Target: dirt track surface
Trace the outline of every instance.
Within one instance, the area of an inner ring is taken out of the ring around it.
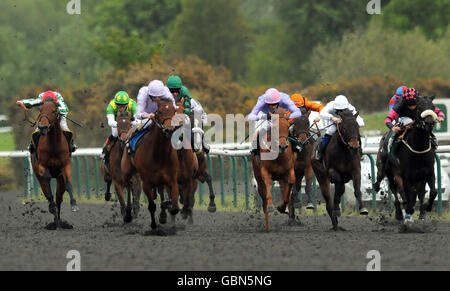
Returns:
[[[399,225],[391,220],[382,222],[367,218],[342,217],[340,222],[347,232],[329,232],[330,220],[326,216],[300,216],[302,226],[287,226],[287,215],[271,215],[272,230],[268,233],[263,230],[264,217],[262,213],[213,213],[194,211],[194,225],[188,226],[178,217],[176,234],[168,236],[149,236],[144,234],[150,229],[150,217],[146,206],[142,207],[139,218],[130,225],[123,226],[117,205],[110,202],[103,204],[80,204],[81,213],[70,213],[68,202],[63,203],[62,218],[73,225],[75,229],[50,231],[44,228],[52,219],[46,203],[30,203],[23,205],[19,200],[20,193],[4,193],[0,194],[0,270],[65,270],[68,262],[66,255],[69,250],[78,250],[81,255],[81,270],[175,270],[179,271],[198,270],[259,270],[365,270],[369,261],[366,257],[368,250],[378,250],[381,254],[381,270],[450,270],[450,222],[426,223],[425,233],[399,233]]]

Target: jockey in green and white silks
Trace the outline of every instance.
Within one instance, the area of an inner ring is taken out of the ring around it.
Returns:
[[[180,77],[175,75],[171,75],[167,81],[167,85],[176,102],[183,100],[184,113],[188,116],[194,113],[194,123],[192,131],[194,133],[200,133],[202,137],[202,146],[206,153],[208,153],[210,148],[204,141],[204,136],[202,128],[206,125],[207,121],[207,115],[202,106],[198,101],[193,98],[188,89],[188,88],[183,85]],[[198,146],[194,146],[194,136],[191,132],[191,139],[194,151],[198,151]]]
[[[62,130],[66,132],[72,132],[68,127],[67,122],[67,114],[69,113],[69,109],[67,105],[64,101],[64,99],[60,93],[55,91],[47,91],[39,94],[38,98],[24,99],[17,101],[17,104],[28,109],[37,106],[41,106],[48,97],[56,101],[59,114],[60,114],[60,125]],[[69,143],[70,152],[74,152],[76,149],[76,147],[72,140],[70,144]],[[32,141],[29,147],[30,153],[34,153],[35,149]],[[35,131],[38,131],[37,127]]]
[[[102,157],[105,161],[107,165],[109,156],[110,146],[118,137],[118,134],[116,117],[118,112],[131,112],[133,117],[137,111],[137,103],[132,99],[129,96],[126,91],[118,91],[113,100],[111,100],[106,109],[106,113],[108,124],[111,128],[112,134],[108,138],[105,143],[102,150]],[[137,126],[138,122],[137,121],[133,121],[132,124]]]

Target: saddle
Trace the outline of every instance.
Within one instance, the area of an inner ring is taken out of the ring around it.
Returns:
[[[142,129],[140,130],[135,129],[137,130],[132,131],[131,135],[128,139],[126,143],[127,148],[128,150],[127,151],[128,155],[132,155],[134,158],[134,155],[139,144],[139,143],[145,135],[151,131],[152,126],[151,126]]]

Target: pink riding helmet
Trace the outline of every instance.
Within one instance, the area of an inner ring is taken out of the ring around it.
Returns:
[[[276,104],[280,102],[281,100],[281,96],[280,92],[276,89],[274,88],[270,88],[272,89],[268,89],[265,94],[265,103],[268,104]]]

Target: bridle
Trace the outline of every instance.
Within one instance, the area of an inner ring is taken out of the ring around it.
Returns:
[[[340,139],[345,146],[350,150],[357,150],[361,148],[361,144],[357,147],[352,146],[346,141],[345,140],[341,132],[342,121],[341,123],[336,125],[336,126]],[[358,139],[358,136],[354,137],[357,139]]]

